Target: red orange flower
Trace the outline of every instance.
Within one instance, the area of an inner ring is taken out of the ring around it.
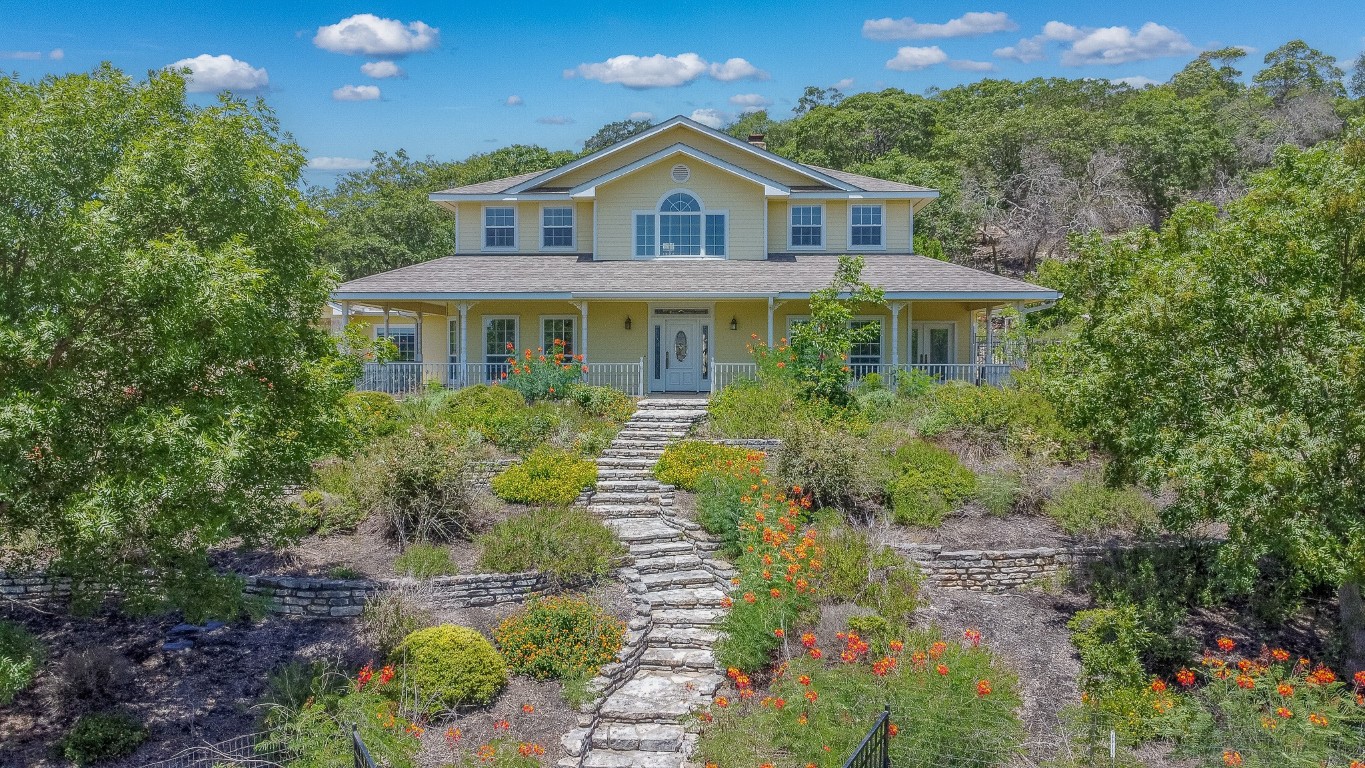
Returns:
[[[1219,637],[1216,642],[1219,649],[1225,653],[1232,651],[1235,647],[1235,642],[1229,638],[1225,637]]]
[[[1177,682],[1183,687],[1189,687],[1193,685],[1195,681],[1195,676],[1193,672],[1186,668],[1182,668],[1176,675]]]
[[[991,694],[992,690],[990,681],[985,679],[978,681],[976,688],[978,697],[984,697]]]
[[[812,703],[818,700],[818,693],[813,689],[811,689],[806,691],[804,695],[807,700]]]
[[[1241,766],[1243,763],[1243,758],[1239,752],[1230,750],[1223,753],[1223,762],[1228,766]]]
[[[1293,696],[1295,690],[1293,686],[1287,683],[1282,683],[1277,686],[1277,693],[1283,697],[1289,697]]]
[[[945,676],[949,674],[949,667],[943,664],[939,664],[936,668],[937,673],[941,676]]]
[[[1275,709],[1275,714],[1282,719],[1290,719],[1294,716],[1292,710],[1282,706]]]
[[[1328,724],[1328,719],[1323,715],[1319,713],[1310,713],[1307,720],[1312,724],[1321,727],[1326,727]]]
[[[535,710],[534,706],[530,704],[524,704],[521,708],[522,712],[528,714],[532,714]]]
[[[1290,655],[1286,650],[1279,648],[1271,650],[1271,655],[1274,660],[1278,662],[1283,662],[1289,660]]]
[[[1159,678],[1155,678],[1150,685],[1151,690],[1156,693],[1162,693],[1166,691],[1168,686],[1166,682]]]

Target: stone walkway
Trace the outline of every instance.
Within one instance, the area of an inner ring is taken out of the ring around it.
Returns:
[[[695,738],[685,732],[685,718],[695,709],[709,703],[724,679],[716,668],[712,647],[718,636],[715,627],[724,613],[719,606],[733,572],[728,564],[711,558],[719,547],[694,522],[673,513],[673,489],[656,481],[650,470],[667,445],[684,437],[693,424],[705,415],[705,401],[650,398],[640,401],[638,410],[598,461],[598,482],[589,509],[603,519],[629,548],[635,564],[619,572],[629,589],[649,606],[647,615],[637,617],[630,627],[644,647],[623,671],[623,682],[608,695],[589,722],[564,742],[574,756],[561,761],[561,768],[677,768],[682,766]]]

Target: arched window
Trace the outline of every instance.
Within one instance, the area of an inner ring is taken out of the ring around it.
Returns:
[[[724,256],[726,252],[726,214],[722,212],[706,212],[695,195],[679,191],[668,194],[662,201],[657,211],[651,213],[639,212],[635,213],[635,256]]]

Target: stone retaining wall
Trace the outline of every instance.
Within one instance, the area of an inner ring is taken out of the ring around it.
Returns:
[[[47,602],[69,597],[71,590],[70,579],[55,577],[49,577],[44,574],[23,574],[15,575],[0,573],[0,599],[6,599],[25,602]]]
[[[742,447],[747,449],[758,450],[771,454],[782,447],[781,439],[763,438],[733,439],[718,438],[710,440],[710,442],[721,445]]]
[[[1000,592],[1021,587],[1033,582],[1058,577],[1077,565],[1098,560],[1117,550],[1111,546],[1077,546],[1062,548],[1040,548],[1009,550],[978,550],[944,551],[940,545],[914,544],[899,544],[892,547],[920,567],[932,586],[990,592]]]

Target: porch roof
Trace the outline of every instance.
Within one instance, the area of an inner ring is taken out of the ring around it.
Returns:
[[[804,298],[830,284],[838,262],[837,254],[772,254],[765,260],[687,259],[612,260],[594,261],[590,254],[453,255],[353,280],[339,285],[332,295],[335,300],[368,301],[512,299],[570,300],[575,299],[667,299]],[[888,299],[994,301],[1054,300],[1060,297],[1058,291],[915,254],[865,254],[864,281],[883,288]]]

